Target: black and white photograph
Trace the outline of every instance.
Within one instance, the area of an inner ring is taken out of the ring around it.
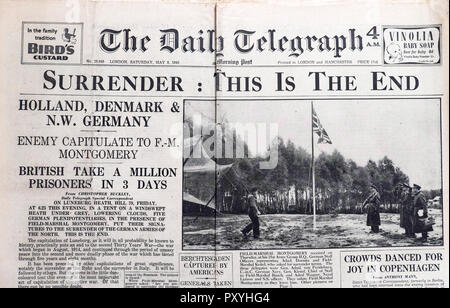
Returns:
[[[449,98],[449,0],[380,1],[326,0],[305,1],[297,0],[0,0],[0,152],[0,288],[130,288],[173,289],[164,300],[175,305],[274,304],[290,295],[284,290],[302,288],[447,288],[449,284]],[[288,293],[297,299],[297,290]]]
[[[405,98],[380,99],[292,100],[251,100],[185,101],[183,201],[183,250],[252,250],[439,246],[443,245],[442,162],[441,151],[441,103],[439,99]]]

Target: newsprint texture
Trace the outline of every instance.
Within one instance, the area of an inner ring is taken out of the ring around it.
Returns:
[[[201,0],[197,1],[67,0],[0,0],[0,287],[37,288],[107,287],[114,288],[285,288],[449,287],[448,100],[449,3],[445,0],[352,1],[348,0],[289,1]]]

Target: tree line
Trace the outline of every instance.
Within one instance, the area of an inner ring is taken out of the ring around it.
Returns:
[[[259,163],[263,158],[235,160],[233,168],[227,175],[221,179],[217,193],[217,202],[222,212],[235,213],[242,213],[246,211],[246,196],[252,187],[258,188],[259,194],[259,206],[263,212],[269,214],[286,213],[307,214],[312,213],[311,189],[312,183],[312,158],[310,153],[302,147],[296,147],[292,141],[285,142],[282,138],[278,138],[278,148],[279,154],[277,167],[270,170],[259,170]],[[365,166],[360,166],[354,161],[346,158],[337,150],[330,154],[322,152],[315,160],[316,196],[317,214],[361,213],[361,205],[369,193],[371,183],[376,184],[382,200],[382,210],[386,212],[398,213],[398,206],[401,200],[401,188],[402,184],[410,185],[409,177],[387,156],[378,161],[369,160]],[[439,194],[439,189],[425,194],[435,196]],[[230,163],[230,160],[222,162]]]

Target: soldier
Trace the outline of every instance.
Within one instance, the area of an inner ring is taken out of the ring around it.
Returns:
[[[251,230],[253,230],[253,235],[256,240],[260,237],[260,224],[258,215],[260,215],[259,208],[258,210],[257,203],[257,192],[258,192],[257,188],[253,188],[250,195],[248,199],[248,206],[249,204],[248,213],[250,218],[252,222],[241,231],[243,234],[245,238]]]
[[[413,202],[412,193],[412,189],[409,185],[403,184],[401,188],[402,190],[400,209],[400,227],[405,229],[405,235],[408,237],[414,237],[414,233],[412,228],[412,224],[411,217],[413,212],[412,210]]]
[[[370,193],[368,197],[364,202],[362,206],[362,210],[363,209],[367,206],[368,207],[367,220],[367,226],[371,226],[371,233],[379,233],[379,227],[381,224],[380,212],[380,208],[381,198],[376,186],[372,183]]]
[[[425,219],[428,218],[428,208],[427,201],[425,195],[422,193],[420,185],[414,184],[412,193],[413,195],[413,211],[411,220],[413,232],[415,238],[415,233],[422,233],[422,241],[425,242],[428,240],[428,231],[432,231],[432,226],[430,230],[421,219]],[[422,216],[418,215],[420,210],[424,211]]]

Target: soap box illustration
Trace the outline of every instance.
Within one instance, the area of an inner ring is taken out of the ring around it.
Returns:
[[[22,64],[82,64],[82,46],[83,24],[79,23],[45,23],[23,22],[22,27]]]
[[[441,64],[440,49],[440,26],[420,26],[414,27],[392,26],[383,26],[383,50],[384,64]]]

